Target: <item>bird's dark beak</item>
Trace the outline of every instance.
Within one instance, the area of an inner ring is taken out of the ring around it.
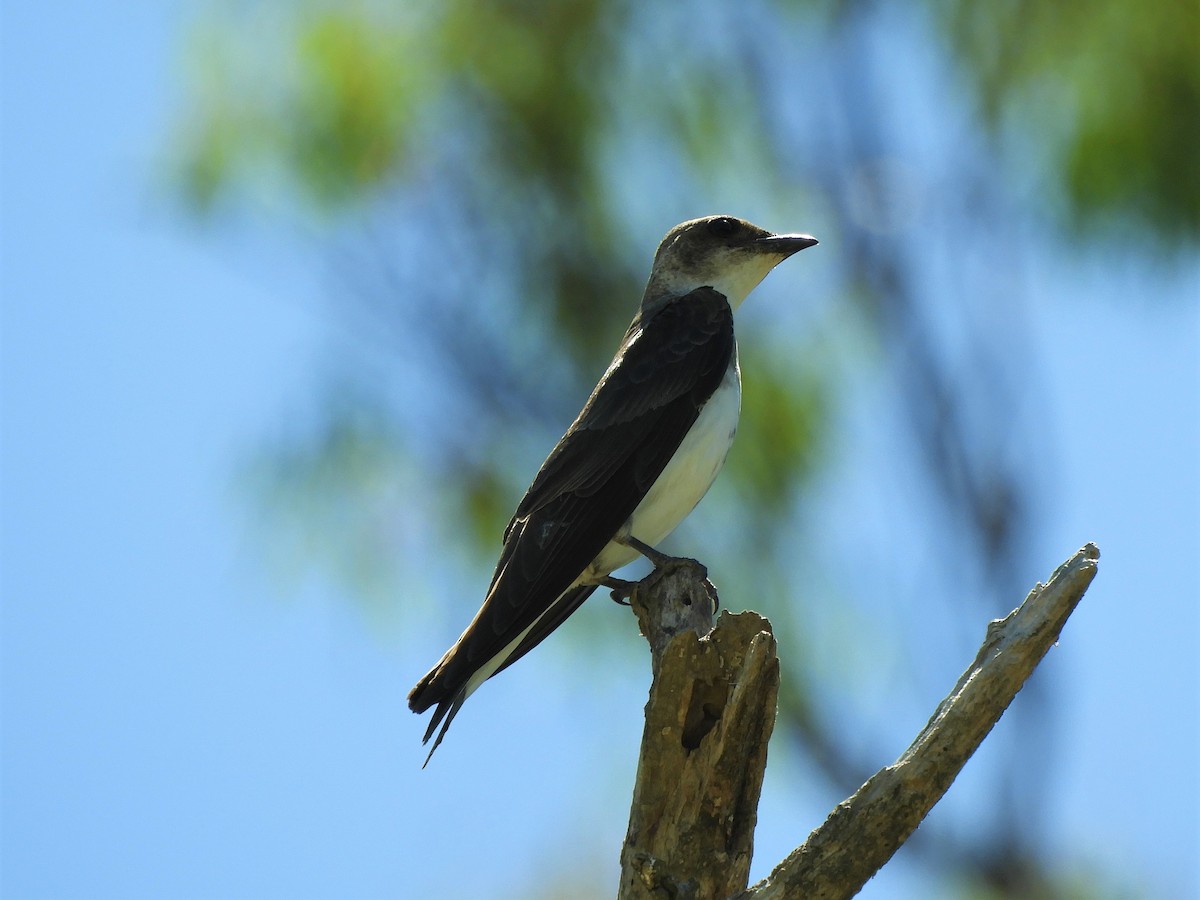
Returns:
[[[813,246],[819,243],[818,240],[809,235],[801,234],[786,234],[782,235],[771,235],[754,241],[754,247],[763,251],[784,256],[789,256],[799,251]]]

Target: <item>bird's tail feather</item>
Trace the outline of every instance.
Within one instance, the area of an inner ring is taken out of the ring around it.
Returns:
[[[435,711],[422,740],[423,744],[427,743],[441,722],[441,727],[422,767],[426,767],[433,754],[441,743],[451,723],[461,708],[467,696],[467,691],[464,686],[454,697],[441,701]]]
[[[522,634],[506,649],[507,653],[494,667],[489,662],[469,669],[455,663],[462,640],[452,648],[434,668],[422,678],[409,694],[408,701],[411,709],[419,714],[435,704],[436,708],[423,738],[423,743],[427,743],[437,730],[437,736],[423,766],[427,764],[433,753],[441,743],[450,725],[465,701],[483,681],[506,668],[531,650],[569,617],[596,589],[596,585],[582,585],[567,590]]]

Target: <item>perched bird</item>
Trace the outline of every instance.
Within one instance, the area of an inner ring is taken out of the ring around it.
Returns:
[[[777,235],[732,216],[712,216],[682,223],[669,231],[659,246],[641,304],[609,366],[579,414],[542,465],[505,530],[502,551],[483,605],[457,641],[409,693],[409,706],[417,714],[437,705],[424,737],[426,744],[441,724],[426,764],[464,702],[481,684],[531,650],[569,617],[599,585],[621,586],[610,574],[644,554],[654,563],[666,558],[652,549],[688,515],[711,486],[730,449],[739,419],[741,387],[732,313],[773,267],[794,253],[818,243],[806,234]]]

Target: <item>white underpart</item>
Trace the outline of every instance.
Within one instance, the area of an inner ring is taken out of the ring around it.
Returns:
[[[619,533],[621,537],[630,535],[651,546],[658,544],[693,510],[711,486],[724,463],[733,441],[739,419],[741,394],[739,365],[735,351],[723,380],[703,408],[674,455]],[[592,583],[636,559],[640,553],[614,540],[607,545],[576,583]]]

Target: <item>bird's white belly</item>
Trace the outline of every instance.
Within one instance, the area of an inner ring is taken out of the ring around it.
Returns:
[[[651,546],[657,545],[690,513],[709,489],[723,465],[733,441],[739,419],[741,394],[740,374],[736,352],[721,383],[705,405],[673,457],[633,513],[621,534],[630,535]],[[638,551],[613,541],[608,544],[588,569],[580,582],[592,582],[633,561],[639,556]]]

